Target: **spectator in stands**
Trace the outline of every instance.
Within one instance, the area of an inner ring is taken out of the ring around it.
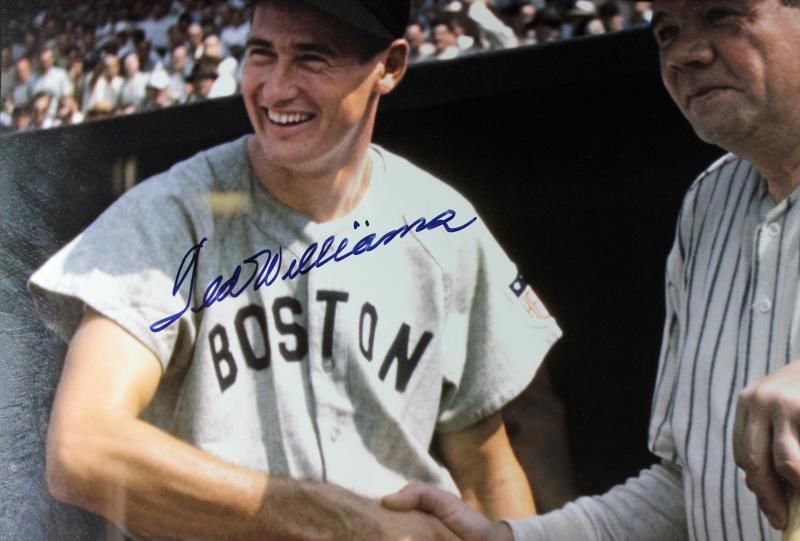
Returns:
[[[77,45],[77,32],[74,23],[71,21],[66,21],[63,27],[49,42],[54,43],[54,49],[56,53],[56,63],[62,67],[66,67],[65,62],[69,55],[69,52]]]
[[[215,80],[217,79],[217,68],[219,63],[219,59],[208,57],[201,57],[195,64],[188,80],[191,85],[191,91],[185,102],[192,103],[207,99]]]
[[[197,23],[193,23],[187,28],[188,50],[190,55],[194,60],[198,60],[202,56],[203,48],[203,41],[204,35],[202,26]]]
[[[164,55],[170,46],[169,35],[169,28],[177,22],[177,17],[169,14],[167,6],[163,0],[157,0],[153,5],[149,17],[137,24],[143,31],[155,50],[160,55]]]
[[[32,111],[30,105],[26,104],[18,105],[14,108],[12,115],[12,127],[14,131],[26,131],[30,129],[32,117]]]
[[[15,64],[14,81],[14,85],[11,92],[11,98],[16,105],[24,105],[29,103],[34,95],[33,86],[33,80],[29,58],[24,56],[18,59]]]
[[[66,95],[73,95],[73,86],[65,69],[55,65],[55,57],[53,49],[49,47],[44,47],[40,52],[39,59],[40,63],[39,70],[39,74],[33,86],[33,91],[35,95],[41,92],[46,92],[56,101]],[[52,109],[51,113],[55,113],[55,101],[52,104]]]
[[[171,53],[174,48],[179,45],[184,45],[186,42],[186,36],[178,24],[174,24],[168,28],[168,35],[169,47],[167,51],[162,56],[166,59]]]
[[[32,102],[32,118],[30,126],[31,129],[45,129],[55,126],[55,116],[50,112],[56,108],[52,106],[53,98],[49,93],[44,91],[39,91],[34,96]]]
[[[139,58],[136,53],[131,52],[124,58],[123,63],[124,81],[120,90],[119,107],[122,112],[127,113],[133,112],[138,109],[145,97],[149,77],[149,73],[142,72],[140,69]]]
[[[223,47],[218,35],[214,33],[210,33],[205,36],[202,47],[202,56],[215,58],[220,60],[227,56],[226,52]]]
[[[241,10],[235,9],[230,10],[230,18],[228,22],[222,29],[220,35],[220,39],[231,55],[240,57],[244,49],[250,26]]]
[[[216,18],[216,14],[213,6],[207,5],[201,10],[201,19],[200,24],[203,30],[203,35],[206,36],[213,33],[217,33]]]
[[[169,92],[171,100],[176,103],[180,103],[184,102],[189,92],[187,88],[187,80],[191,73],[193,66],[186,47],[182,45],[175,46],[170,54],[169,73]]]
[[[563,24],[554,7],[547,7],[538,10],[531,25],[535,39],[535,43],[540,44],[544,44],[559,41],[562,37],[561,30]]]
[[[119,74],[119,60],[115,54],[109,52],[104,55],[101,62],[96,67],[88,81],[88,88],[84,95],[84,101],[82,109],[87,119],[107,115],[114,111],[118,103],[121,90],[124,81]]]
[[[24,56],[30,59],[34,58],[39,47],[39,41],[35,33],[30,30],[26,30],[22,35],[22,40],[12,45],[12,57],[18,59]]]
[[[135,28],[127,22],[118,22],[115,26],[114,36],[108,44],[108,48],[114,48],[115,43],[116,49],[115,53],[119,58],[123,58],[131,52],[135,52],[136,48],[135,39],[145,39],[144,32]]]
[[[3,97],[2,100],[2,106],[0,109],[0,126],[6,129],[11,129],[13,122],[13,117],[14,105],[13,100],[9,97]]]
[[[84,27],[84,32],[79,48],[81,50],[86,65],[95,65],[99,59],[97,52],[97,46],[96,31],[94,26],[87,23]]]
[[[455,58],[460,55],[460,51],[457,42],[457,37],[455,33],[451,22],[442,20],[433,24],[433,43],[435,47],[435,58],[439,60],[445,60]]]
[[[135,28],[129,6],[122,3],[112,11],[112,16],[114,20],[112,27],[112,34],[117,34],[123,31],[127,33],[133,31]]]
[[[171,10],[172,14],[180,14],[187,17],[189,23],[200,21],[200,12],[197,0],[174,0]]]
[[[140,66],[143,71],[149,72],[153,70],[162,60],[159,54],[154,50],[150,41],[144,37],[144,33],[140,31],[135,31],[134,34],[135,51],[139,58]]]
[[[234,57],[228,57],[219,64],[217,68],[217,77],[214,81],[207,97],[212,98],[224,97],[233,95],[237,92],[238,84],[235,75],[237,71],[238,63]]]
[[[81,123],[84,119],[84,115],[80,112],[77,100],[71,96],[63,96],[59,101],[56,117],[56,125],[71,125]]]
[[[477,34],[476,39],[479,43],[479,47],[485,49],[498,49],[515,47],[519,44],[513,29],[506,25],[491,9],[492,0],[465,0],[466,7],[466,18],[473,23],[477,28]],[[465,29],[469,30],[469,25],[465,22],[461,24]]]
[[[147,86],[145,99],[141,105],[140,110],[145,111],[161,109],[173,105],[174,101],[170,93],[170,77],[163,68],[159,67],[150,74]]]
[[[7,46],[3,46],[0,62],[0,98],[10,97],[14,84],[14,64],[12,60],[10,47]]]
[[[651,2],[644,2],[640,1],[634,3],[632,12],[627,27],[632,28],[645,27],[649,26],[652,18]]]
[[[612,0],[608,0],[598,6],[598,14],[602,22],[605,32],[614,32],[622,30],[624,26],[624,18],[622,12],[616,2]]]
[[[567,12],[567,26],[570,30],[569,37],[580,37],[601,34],[605,32],[603,24],[598,15],[597,9],[594,3],[589,0],[578,0],[572,9]]]
[[[435,46],[428,41],[424,30],[419,23],[414,22],[407,26],[405,37],[409,44],[409,63],[416,62],[430,58],[434,54],[436,50]]]
[[[531,1],[526,1],[516,7],[513,15],[512,24],[513,29],[520,45],[536,44],[536,38],[532,24],[535,18],[537,11],[536,5]]]
[[[67,73],[73,88],[73,95],[78,103],[82,102],[84,87],[84,80],[86,75],[84,71],[84,58],[79,49],[73,48],[68,55],[67,64]]]
[[[483,48],[479,29],[475,23],[467,18],[462,12],[453,17],[450,21],[452,29],[456,37],[456,41],[459,51],[459,55],[467,54],[479,51]]]

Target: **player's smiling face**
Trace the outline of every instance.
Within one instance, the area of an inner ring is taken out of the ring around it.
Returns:
[[[262,156],[271,165],[290,169],[323,168],[340,163],[359,147],[365,148],[369,144],[378,96],[382,93],[379,82],[384,70],[381,55],[366,61],[359,57],[353,31],[338,21],[295,2],[262,2],[255,8],[242,80],[242,92],[249,118],[254,128]]]
[[[741,148],[759,140],[764,143],[779,135],[769,132],[793,123],[796,129],[800,116],[800,8],[786,6],[782,0],[654,0],[653,5],[653,29],[660,51],[662,77],[668,91],[701,138],[731,150]]]

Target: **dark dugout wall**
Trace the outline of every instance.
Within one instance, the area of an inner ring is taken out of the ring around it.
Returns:
[[[555,385],[566,402],[571,451],[580,490],[597,494],[652,462],[646,448],[646,429],[660,340],[663,309],[662,272],[683,192],[695,176],[722,151],[700,143],[663,90],[658,75],[656,50],[648,31],[636,31],[539,47],[531,47],[412,67],[402,85],[382,103],[375,140],[447,180],[467,196],[562,325],[565,335],[550,355]],[[250,130],[240,98],[229,99],[64,128],[0,137],[0,367],[0,539],[94,539],[100,530],[95,518],[53,502],[47,493],[43,475],[43,446],[51,401],[66,347],[38,323],[24,285],[32,270],[82,229],[128,185],[202,149]]]

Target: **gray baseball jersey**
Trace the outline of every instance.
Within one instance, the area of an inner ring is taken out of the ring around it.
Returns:
[[[365,196],[348,216],[326,223],[314,223],[276,201],[253,176],[243,138],[208,150],[133,188],[32,276],[29,286],[42,318],[65,339],[70,339],[86,305],[114,320],[154,352],[163,366],[162,382],[144,417],[159,427],[223,459],[278,475],[332,482],[366,496],[380,497],[413,477],[456,492],[452,476],[429,451],[435,431],[459,431],[498,410],[528,385],[545,353],[561,334],[556,324],[464,198],[437,179],[377,146],[369,148],[374,170]]]

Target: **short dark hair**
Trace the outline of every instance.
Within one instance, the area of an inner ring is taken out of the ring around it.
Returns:
[[[358,37],[355,45],[357,49],[356,53],[359,62],[364,63],[370,60],[379,53],[386,50],[391,45],[391,40],[370,34],[353,27],[353,35]],[[268,0],[247,0],[246,5],[246,15],[252,26],[253,16],[255,8],[258,4],[264,3]]]
[[[434,29],[439,26],[445,26],[450,32],[454,32],[455,30],[454,18],[444,18],[440,19],[436,19],[430,23],[430,28]]]

